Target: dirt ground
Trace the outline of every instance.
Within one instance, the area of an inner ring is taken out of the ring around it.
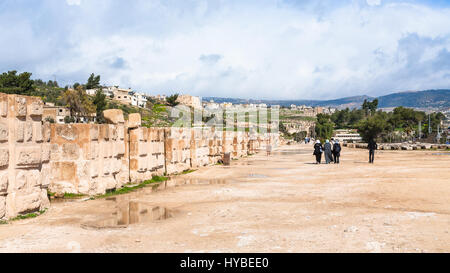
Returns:
[[[231,167],[220,166],[206,167],[168,182],[157,191],[149,187],[134,193],[107,200],[100,200],[54,203],[48,212],[37,218],[0,225],[0,252],[244,252],[450,252],[450,153],[431,151],[378,151],[373,165],[368,163],[368,153],[364,150],[344,148],[340,165],[314,165],[311,145],[281,146],[269,159],[263,153],[233,162]]]

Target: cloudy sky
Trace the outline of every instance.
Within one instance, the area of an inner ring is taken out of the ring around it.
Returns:
[[[399,91],[438,88],[450,88],[450,1],[414,0],[322,0],[128,0],[0,0],[0,71],[16,70],[33,72],[33,78],[57,79],[60,85],[86,81],[90,73],[101,74],[103,84],[129,87],[150,94],[171,94],[176,92],[201,96],[288,99],[325,99],[364,94],[376,96]]]

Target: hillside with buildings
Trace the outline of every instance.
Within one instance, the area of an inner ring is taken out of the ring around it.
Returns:
[[[450,89],[443,89],[441,90],[435,90],[399,92],[383,96],[375,97],[365,96],[355,96],[329,100],[263,100],[231,98],[225,98],[205,97],[204,99],[208,101],[213,100],[217,102],[224,103],[230,102],[236,104],[247,104],[249,103],[273,105],[279,105],[283,107],[288,107],[292,105],[302,105],[314,107],[330,107],[342,109],[349,107],[350,109],[360,107],[365,100],[371,100],[378,98],[380,108],[397,107],[402,106],[406,107],[419,108],[450,109]]]

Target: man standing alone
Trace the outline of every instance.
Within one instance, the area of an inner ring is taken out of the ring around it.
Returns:
[[[369,141],[368,145],[369,153],[369,163],[374,163],[374,158],[375,150],[377,150],[377,144],[373,138],[372,137]]]

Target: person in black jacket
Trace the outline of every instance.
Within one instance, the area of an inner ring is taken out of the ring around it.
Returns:
[[[341,146],[339,142],[339,140],[336,140],[333,146],[333,156],[334,162],[335,164],[339,164],[340,162],[340,158]]]
[[[321,159],[323,151],[323,148],[320,142],[320,140],[317,140],[315,145],[314,146],[314,151],[313,155],[317,156],[316,157],[316,164],[321,164]]]
[[[377,144],[373,138],[372,137],[369,141],[368,145],[369,153],[369,163],[374,163],[374,160],[375,150],[377,150]]]

